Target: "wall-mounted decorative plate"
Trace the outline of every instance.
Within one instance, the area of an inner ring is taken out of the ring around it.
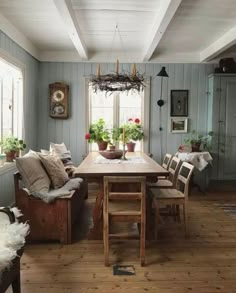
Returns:
[[[50,95],[49,100],[49,116],[53,118],[64,119],[68,118],[68,98],[69,86],[63,83],[55,82],[57,83],[49,84]]]

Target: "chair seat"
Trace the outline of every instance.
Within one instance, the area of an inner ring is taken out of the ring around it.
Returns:
[[[146,184],[149,186],[147,187],[151,187],[155,188],[153,187],[159,188],[157,187],[164,188],[169,188],[173,187],[173,183],[170,180],[162,179],[154,183],[150,183]]]
[[[158,175],[157,180],[167,180],[167,176],[159,176]]]
[[[153,200],[158,199],[183,199],[185,198],[183,193],[181,191],[174,189],[156,189],[152,188],[151,187],[150,192],[153,198]]]

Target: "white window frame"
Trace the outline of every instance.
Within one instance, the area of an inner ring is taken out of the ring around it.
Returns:
[[[3,59],[12,66],[17,68],[17,69],[21,71],[22,75],[23,82],[22,83],[22,94],[23,96],[22,101],[23,105],[22,110],[22,123],[21,121],[22,129],[22,139],[25,139],[24,122],[24,111],[25,107],[24,106],[25,102],[24,95],[25,97],[26,80],[25,75],[26,77],[25,71],[26,73],[26,68],[24,64],[22,63],[17,59],[1,48],[0,49],[0,58]],[[6,163],[2,166],[0,168],[0,175],[6,173],[15,168],[15,162]]]
[[[150,114],[149,116],[150,110],[150,77],[146,77],[145,85],[144,90],[144,98],[142,102],[142,108],[141,119],[144,132],[144,137],[142,147],[142,151],[146,153],[150,153],[150,142],[149,138],[150,134],[150,126],[149,128],[150,122]],[[87,133],[89,128],[91,113],[91,102],[89,96],[89,77],[85,77],[85,83],[84,81],[85,87],[86,108],[86,112],[85,117],[86,121],[85,126],[86,128],[84,133]],[[89,143],[86,143],[86,151],[87,153],[91,151],[91,147]],[[116,103],[117,109],[118,110],[119,103],[119,99],[114,98],[114,103]],[[118,113],[115,113],[116,117],[114,117],[114,120],[117,119]]]

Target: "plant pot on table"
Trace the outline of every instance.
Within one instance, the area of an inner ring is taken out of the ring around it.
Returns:
[[[134,152],[136,143],[130,142],[126,144],[127,146],[127,151],[130,152]]]
[[[200,150],[201,142],[196,142],[191,144],[192,152],[200,152]]]
[[[102,151],[107,149],[108,143],[107,141],[101,141],[97,142],[97,143],[99,151]]]
[[[15,160],[16,151],[12,151],[8,152],[5,152],[6,156],[6,162],[13,162],[14,158]]]

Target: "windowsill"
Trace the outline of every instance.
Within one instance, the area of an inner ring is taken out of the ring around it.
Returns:
[[[10,171],[15,169],[16,167],[16,166],[15,162],[5,162],[3,166],[0,166],[0,175],[4,174]]]

